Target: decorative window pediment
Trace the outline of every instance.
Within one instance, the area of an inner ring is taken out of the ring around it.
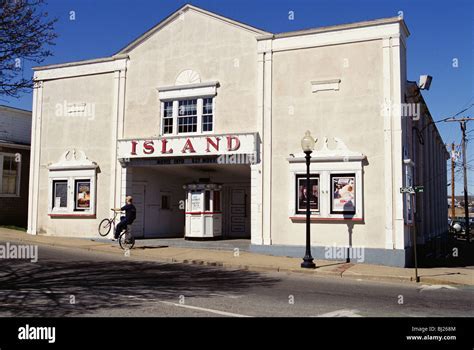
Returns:
[[[341,139],[334,137],[334,141],[336,146],[334,149],[329,149],[328,144],[328,139],[326,136],[323,140],[323,145],[321,149],[313,151],[311,155],[311,162],[338,162],[357,161],[361,161],[367,157],[362,153],[350,150]],[[305,162],[305,154],[301,152],[295,154],[295,156],[287,158],[290,163]]]
[[[177,77],[175,81],[175,85],[183,85],[196,84],[201,83],[201,79],[199,73],[190,69],[189,69],[182,71]]]
[[[63,153],[57,162],[49,165],[49,170],[55,170],[76,169],[95,169],[99,166],[94,162],[88,159],[84,152],[81,150],[71,149],[73,150],[68,150]]]
[[[181,72],[177,77],[174,85],[158,87],[159,97],[161,101],[177,99],[201,97],[212,97],[216,95],[218,83],[217,81],[201,82],[201,78],[199,74],[191,69],[188,69]]]

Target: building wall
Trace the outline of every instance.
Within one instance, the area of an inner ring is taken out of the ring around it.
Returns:
[[[272,244],[304,245],[305,239],[305,223],[292,223],[289,217],[288,202],[295,200],[289,197],[290,190],[289,186],[294,186],[289,180],[289,165],[287,159],[290,153],[301,153],[300,141],[306,130],[310,130],[319,141],[316,145],[315,154],[321,149],[323,137],[342,139],[349,149],[366,154],[368,163],[364,167],[363,183],[364,199],[364,223],[356,224],[353,230],[353,245],[369,247],[383,247],[385,242],[384,235],[384,194],[383,161],[384,157],[383,136],[383,119],[381,115],[382,95],[382,52],[381,41],[367,42],[273,53],[273,73],[272,120],[273,126],[272,187],[275,194],[272,204]],[[316,245],[348,245],[348,227],[345,222],[312,224],[313,228],[312,243]],[[313,94],[310,81],[336,78],[341,79],[340,91],[320,91]],[[329,143],[329,148],[335,148],[334,144]],[[349,63],[346,68],[344,62]]]
[[[99,223],[103,218],[110,216],[110,185],[114,180],[111,174],[111,165],[112,153],[115,148],[115,141],[112,135],[113,126],[116,122],[113,108],[115,91],[113,74],[101,74],[97,75],[85,76],[44,81],[42,88],[41,104],[41,126],[37,126],[40,131],[40,150],[35,150],[39,156],[38,200],[38,221],[37,232],[42,233],[75,236],[96,236]],[[87,157],[98,164],[97,183],[96,218],[51,218],[48,214],[48,165],[56,162],[65,151],[74,148],[84,151]],[[92,112],[85,115],[78,115],[68,112],[64,106],[72,103],[85,103],[90,106]]]
[[[447,223],[448,217],[446,199],[448,195],[447,180],[447,160],[448,154],[444,144],[435,125],[431,124],[432,118],[427,113],[420,121],[417,127],[422,130],[423,144],[419,143],[415,143],[416,150],[419,157],[419,161],[416,165],[416,170],[418,173],[419,184],[424,185],[425,189],[423,193],[418,195],[420,201],[418,208],[420,215],[420,222],[418,243],[423,244],[428,240],[447,232]]]
[[[20,191],[19,196],[11,197],[4,197],[0,195],[0,225],[13,225],[26,228],[27,223],[28,201],[29,170],[30,160],[30,150],[21,149],[10,147],[0,147],[0,152],[11,153],[21,153]]]
[[[174,85],[176,78],[182,71],[190,69],[198,73],[202,82],[219,81],[215,103],[215,133],[232,133],[257,131],[256,118],[256,79],[257,51],[256,34],[194,11],[187,11],[130,52],[130,59],[127,70],[126,93],[125,125],[124,138],[138,138],[160,135],[160,104],[157,87]]]

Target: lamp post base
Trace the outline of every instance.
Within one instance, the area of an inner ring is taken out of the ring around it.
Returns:
[[[311,257],[304,257],[302,262],[301,265],[302,268],[316,268],[316,264],[313,262],[313,258]]]

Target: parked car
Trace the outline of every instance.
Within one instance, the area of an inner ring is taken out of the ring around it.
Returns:
[[[465,218],[461,218],[459,217],[452,220],[453,219],[448,219],[449,227],[449,231],[455,238],[462,239],[466,239],[466,222]],[[472,232],[474,227],[474,218],[470,218],[469,221],[469,232]]]

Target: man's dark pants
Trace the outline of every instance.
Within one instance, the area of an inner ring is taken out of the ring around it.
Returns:
[[[118,239],[121,232],[127,228],[128,222],[125,216],[121,216],[121,221],[117,224],[115,233],[114,238],[117,239]]]

